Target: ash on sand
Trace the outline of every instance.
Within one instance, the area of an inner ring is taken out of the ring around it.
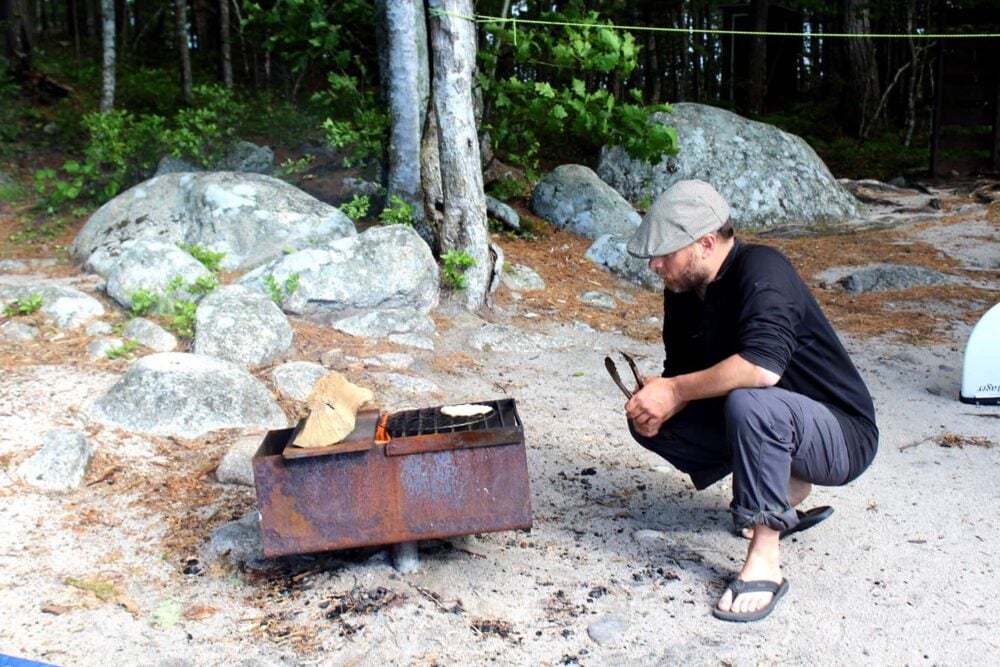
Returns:
[[[404,576],[393,570],[387,548],[265,561],[262,570],[201,563],[197,555],[215,529],[252,511],[255,495],[247,486],[217,483],[212,472],[238,434],[223,433],[192,441],[141,437],[89,422],[88,407],[126,368],[125,362],[90,363],[81,344],[1,340],[0,384],[0,645],[5,653],[63,665],[151,664],[231,665],[670,664],[977,664],[1000,653],[1000,624],[994,605],[1000,530],[993,508],[1000,506],[1000,409],[958,402],[964,343],[973,323],[1000,296],[1000,274],[981,260],[984,228],[1000,239],[996,209],[944,191],[941,217],[911,225],[830,238],[767,240],[787,250],[830,313],[874,395],[882,432],[881,451],[868,473],[847,488],[817,489],[807,503],[836,506],[833,519],[782,544],[788,592],[769,619],[748,627],[714,620],[709,610],[740,565],[747,545],[731,533],[728,480],[695,494],[687,480],[631,441],[625,429],[622,396],[604,372],[603,357],[617,349],[630,352],[648,374],[662,364],[656,319],[660,297],[618,283],[583,260],[586,245],[559,231],[533,244],[499,238],[509,261],[536,269],[548,288],[515,299],[502,291],[491,321],[565,341],[567,346],[483,352],[468,345],[484,321],[462,312],[435,312],[441,333],[434,352],[336,338],[298,323],[296,337],[304,357],[336,346],[354,360],[402,351],[414,358],[409,373],[441,388],[439,398],[398,393],[386,410],[514,396],[524,423],[534,511],[534,529],[421,544],[420,570]],[[65,495],[50,495],[17,482],[13,473],[52,428],[78,428],[96,443],[96,456],[84,485]],[[827,268],[876,262],[916,264],[976,281],[974,285],[931,287],[855,297],[811,277]],[[584,304],[575,297],[593,289],[633,296],[610,312]],[[352,365],[352,381],[368,383],[375,366]],[[328,340],[323,350],[303,349],[312,340]],[[635,540],[639,531],[657,531],[657,539]],[[939,250],[926,239],[948,238]],[[116,595],[96,596],[111,585]]]

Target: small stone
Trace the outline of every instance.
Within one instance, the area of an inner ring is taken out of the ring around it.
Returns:
[[[322,353],[320,359],[320,363],[327,368],[337,371],[345,371],[348,367],[348,360],[342,349],[334,348]]]
[[[0,273],[15,273],[27,270],[27,266],[25,263],[18,260],[0,260]]]
[[[113,328],[109,323],[98,320],[88,324],[85,331],[88,336],[102,336],[107,335],[113,332]]]
[[[514,292],[532,291],[536,291],[545,289],[545,283],[538,273],[531,268],[527,266],[519,264],[505,264],[503,269],[502,280],[503,285]]]
[[[611,642],[615,640],[628,629],[628,625],[626,621],[617,617],[607,617],[589,625],[587,629],[588,634],[592,640],[599,644],[603,644]]]
[[[238,440],[230,446],[216,470],[215,475],[219,482],[225,484],[236,484],[248,486],[254,486],[254,478],[252,464],[253,457],[261,443],[262,438],[257,436],[246,436]]]
[[[646,529],[641,529],[632,534],[633,539],[638,543],[642,545],[647,546],[666,539],[666,534],[661,531]]]
[[[94,454],[95,444],[82,433],[72,429],[57,429],[44,434],[42,447],[18,468],[18,476],[26,483],[41,489],[52,491],[65,491],[77,487],[83,480]]]
[[[143,318],[134,318],[128,322],[121,332],[123,337],[127,339],[132,339],[144,346],[157,352],[171,352],[177,348],[177,340],[175,336],[150,320]]]
[[[22,322],[14,321],[9,321],[0,326],[0,331],[7,340],[32,340],[36,338],[39,332],[38,328]]]
[[[87,346],[86,350],[91,361],[95,361],[108,358],[108,352],[115,349],[123,347],[124,343],[120,338],[103,338],[92,342]]]
[[[589,305],[606,310],[613,310],[617,307],[617,303],[613,297],[606,293],[598,291],[589,291],[582,294],[577,299]]]

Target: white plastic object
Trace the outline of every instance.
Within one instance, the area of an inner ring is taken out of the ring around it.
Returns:
[[[965,352],[960,399],[963,403],[990,405],[1000,405],[1000,302],[991,307],[975,325],[970,335]]]

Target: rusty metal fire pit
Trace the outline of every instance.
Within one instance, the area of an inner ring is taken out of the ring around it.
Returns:
[[[493,408],[490,414],[472,417],[447,417],[439,407],[382,414],[375,410],[359,411],[355,429],[343,442],[325,448],[303,449],[290,446],[296,429],[271,430],[252,459],[265,555],[270,557],[440,538],[486,532],[531,528],[532,519],[522,423],[513,399],[477,402]]]

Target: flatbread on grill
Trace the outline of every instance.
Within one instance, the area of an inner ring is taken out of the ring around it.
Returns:
[[[450,417],[471,417],[475,416],[486,415],[492,412],[493,408],[488,406],[477,404],[460,404],[458,405],[451,405],[442,407],[440,411],[444,415]]]

